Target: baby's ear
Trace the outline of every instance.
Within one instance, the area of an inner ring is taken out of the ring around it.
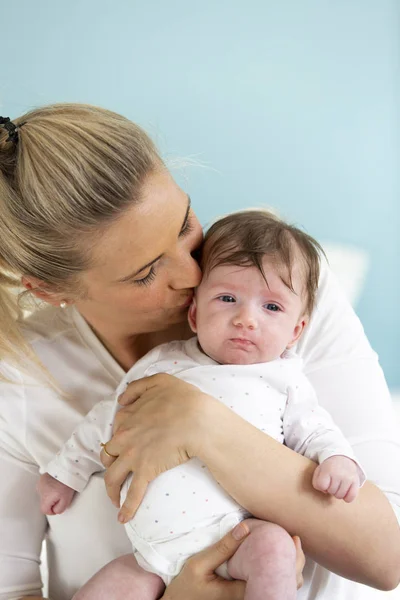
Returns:
[[[308,322],[308,318],[307,315],[303,315],[303,316],[299,322],[298,322],[293,331],[293,335],[291,341],[288,343],[286,348],[289,349],[293,347],[297,342],[301,336]]]
[[[197,310],[196,301],[194,297],[193,300],[189,308],[188,315],[188,320],[191,330],[195,333],[197,333],[196,319],[197,315]]]

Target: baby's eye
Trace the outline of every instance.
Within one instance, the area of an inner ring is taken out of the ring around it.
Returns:
[[[274,312],[278,312],[281,310],[280,307],[273,303],[267,303],[269,304],[265,304],[264,307],[265,309]]]
[[[233,303],[235,302],[235,298],[233,296],[229,295],[223,295],[218,298],[221,302]]]

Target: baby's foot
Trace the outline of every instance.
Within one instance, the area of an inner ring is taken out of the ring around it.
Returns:
[[[61,514],[68,508],[72,501],[75,491],[68,486],[62,483],[47,473],[42,474],[37,485],[37,490],[41,498],[40,507],[43,514],[52,515]]]

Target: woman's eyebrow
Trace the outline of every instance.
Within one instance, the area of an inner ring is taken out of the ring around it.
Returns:
[[[118,280],[119,283],[123,283],[128,281],[134,278],[157,262],[158,260],[164,256],[164,254],[161,254],[155,258],[145,265],[133,273]],[[188,203],[185,215],[179,234],[185,229],[188,220],[191,207],[191,199],[189,195],[187,195]]]

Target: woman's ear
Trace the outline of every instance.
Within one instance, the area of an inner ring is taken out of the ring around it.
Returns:
[[[189,308],[188,315],[188,320],[191,330],[195,333],[197,333],[196,318],[197,314],[197,310],[196,301],[194,297],[193,300]]]
[[[305,327],[307,324],[307,319],[306,315],[303,315],[303,316],[294,329],[293,334],[292,340],[288,343],[286,348],[289,349],[293,347],[297,342],[301,336]]]
[[[62,295],[51,290],[48,285],[38,278],[30,277],[23,276],[21,280],[22,285],[29,291],[38,299],[54,306],[60,306],[61,303],[66,301]]]

